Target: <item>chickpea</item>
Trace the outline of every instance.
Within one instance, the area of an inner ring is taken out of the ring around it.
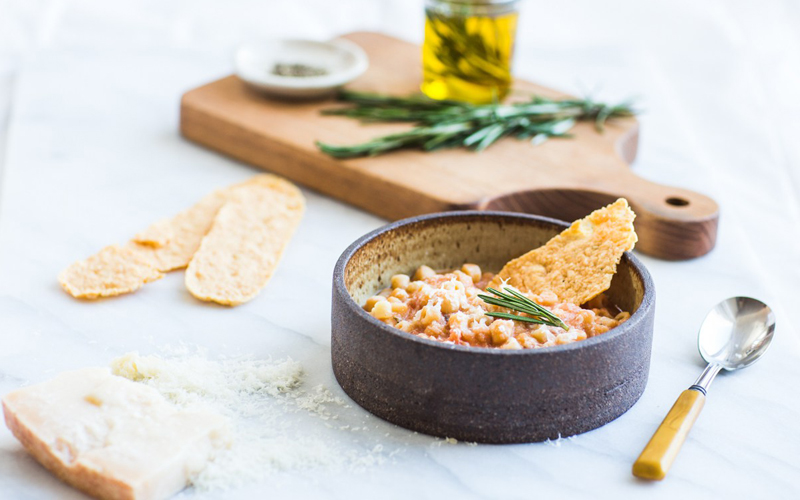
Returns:
[[[509,339],[514,330],[513,322],[510,320],[496,320],[490,324],[490,331],[492,343],[494,345],[504,345]]]
[[[465,284],[460,281],[452,280],[444,283],[441,288],[448,291],[463,292],[465,289]]]
[[[384,297],[378,296],[374,296],[367,299],[367,300],[364,307],[366,311],[371,311],[374,307],[379,301],[384,300]]]
[[[514,350],[523,348],[522,346],[517,339],[512,337],[507,342],[500,346],[500,349],[510,349]]]
[[[431,305],[427,305],[421,309],[420,314],[420,323],[426,326],[443,319],[443,317],[439,309]]]
[[[428,266],[424,265],[419,267],[416,271],[414,275],[414,280],[423,280],[432,277],[436,274],[434,270]]]
[[[409,293],[403,288],[395,288],[392,293],[391,296],[400,300],[407,300],[409,297]]]
[[[391,287],[394,289],[404,289],[410,284],[410,279],[408,275],[402,274],[398,274],[391,277]]]
[[[454,297],[446,297],[441,304],[441,311],[446,314],[453,313],[459,310],[460,306],[460,302]]]
[[[466,286],[470,286],[473,285],[473,279],[467,274],[459,270],[457,270],[452,273],[457,277],[457,278],[460,282]]]
[[[539,326],[537,329],[530,332],[530,336],[535,339],[538,343],[542,344],[548,341],[548,334],[549,332],[547,328],[543,326]]]
[[[461,271],[466,274],[470,276],[474,284],[481,281],[482,273],[481,269],[478,265],[474,264],[466,263],[461,267]]]
[[[381,300],[375,305],[371,311],[371,313],[375,318],[383,320],[392,317],[392,304],[387,300]]]
[[[493,345],[502,345],[506,343],[509,339],[509,335],[502,329],[491,329],[492,341]]]
[[[401,314],[406,312],[408,309],[408,305],[404,303],[393,303],[391,307],[393,313]]]

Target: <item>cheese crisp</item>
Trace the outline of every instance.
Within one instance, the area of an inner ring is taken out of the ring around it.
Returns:
[[[163,248],[175,239],[174,233],[172,225],[172,219],[163,219],[153,224],[144,230],[136,234],[132,240],[132,243],[154,248]]]
[[[238,192],[261,184],[273,176],[264,174],[227,188],[218,190],[206,196],[193,206],[181,212],[172,218],[158,221],[136,235],[128,245],[132,249],[151,261],[162,272],[185,268],[200,245],[203,238],[210,229],[220,208]]]
[[[162,278],[163,274],[147,259],[141,256],[129,248],[113,245],[104,248],[98,253],[85,260],[76,262],[71,265],[60,274],[58,280],[62,287],[74,297],[91,299],[118,295],[135,291],[146,283]]]
[[[220,210],[209,233],[205,236],[199,249],[190,262],[185,277],[187,289],[198,299],[215,302],[225,305],[237,305],[253,299],[265,285],[273,273],[284,250],[302,217],[305,204],[302,194],[293,184],[277,177],[271,177],[258,185],[236,192]]]
[[[210,228],[217,213],[234,191],[248,185],[244,183],[222,190],[216,191],[206,196],[190,208],[181,212],[172,218],[157,222],[135,236],[128,246],[143,257],[150,260],[160,271],[165,272],[186,267],[199,246],[203,238]]]
[[[553,292],[560,300],[578,305],[585,303],[608,289],[617,266],[624,252],[632,250],[637,240],[633,225],[635,215],[624,198],[592,213],[583,219],[573,222],[571,226],[544,245],[508,262],[494,278],[489,286],[497,289],[504,282],[526,292],[537,294],[547,291]]]
[[[148,282],[162,277],[161,273],[187,267],[214,223],[222,208],[232,205],[225,213],[249,214],[251,208],[246,203],[276,203],[269,209],[276,213],[295,210],[298,196],[302,207],[302,195],[294,185],[274,175],[266,174],[256,176],[249,180],[209,194],[194,205],[171,218],[158,221],[139,233],[123,247],[108,247],[85,261],[75,263],[62,273],[59,280],[63,288],[74,297],[93,298],[122,294],[136,290]],[[263,260],[273,262],[270,269],[274,269],[284,245],[262,245],[264,227],[252,232],[253,236],[239,235],[244,239],[230,245],[232,251],[257,248],[278,253],[258,257]],[[237,300],[245,301],[255,295],[249,286],[238,294],[231,292],[231,299],[221,298],[225,304],[231,305]],[[240,278],[228,276],[225,282],[242,284]],[[265,207],[253,205],[253,210],[261,214],[265,213]],[[222,283],[221,275],[217,273],[214,279]],[[273,193],[269,199],[263,197],[265,192]],[[213,293],[203,300],[215,300]],[[237,272],[234,268],[226,264],[225,268]],[[267,282],[260,277],[253,282]],[[251,253],[244,260],[253,260]],[[238,215],[226,215],[224,220]],[[247,222],[257,225],[257,221]],[[297,220],[302,213],[301,207]],[[227,255],[235,259],[239,257]]]

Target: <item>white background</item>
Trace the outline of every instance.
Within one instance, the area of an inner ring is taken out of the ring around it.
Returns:
[[[640,402],[618,420],[596,431],[557,443],[510,446],[444,445],[377,421],[367,438],[401,451],[391,463],[360,473],[301,472],[223,495],[227,498],[251,498],[257,493],[276,497],[367,498],[531,498],[536,497],[787,498],[800,496],[800,364],[800,341],[796,319],[800,278],[800,35],[800,3],[793,1],[528,1],[523,3],[516,61],[517,75],[569,92],[614,100],[635,96],[644,112],[637,172],[650,179],[702,191],[719,201],[722,215],[717,249],[705,257],[677,264],[644,257],[658,287],[657,315],[650,383]],[[307,365],[310,380],[336,388],[329,365],[330,274],[337,256],[353,239],[385,222],[309,191],[307,216],[272,282],[256,300],[233,310],[199,304],[182,291],[180,272],[129,296],[92,304],[72,300],[59,289],[54,277],[67,264],[113,242],[121,242],[152,221],[181,210],[207,192],[252,175],[255,171],[184,141],[177,134],[178,100],[184,91],[231,72],[231,50],[243,39],[259,36],[327,38],[354,30],[378,30],[419,43],[422,33],[422,2],[413,0],[267,1],[64,1],[0,0],[0,337],[0,394],[71,368],[107,364],[110,358],[134,349],[146,354],[167,343],[194,342],[221,354],[290,355]],[[663,484],[642,484],[630,476],[630,465],[676,397],[703,368],[696,350],[696,331],[707,310],[721,299],[738,294],[762,298],[777,312],[776,342],[762,361],[742,373],[724,374],[713,384],[706,407],[668,478]],[[0,431],[0,497],[5,498],[81,498],[30,460],[5,428]],[[341,418],[368,421],[363,411],[353,407]]]

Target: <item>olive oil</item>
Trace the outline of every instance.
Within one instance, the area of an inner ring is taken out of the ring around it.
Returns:
[[[423,65],[424,79],[421,89],[429,97],[435,99],[449,99],[479,104],[501,101],[508,93],[512,83],[511,66],[518,15],[513,7],[515,2],[493,2],[485,1],[451,2],[440,0],[429,3],[426,9],[425,40],[423,47]]]

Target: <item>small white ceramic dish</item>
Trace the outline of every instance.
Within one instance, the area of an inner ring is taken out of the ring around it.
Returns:
[[[355,43],[342,39],[338,39],[327,42],[304,40],[256,40],[244,43],[238,47],[235,56],[235,68],[237,76],[253,88],[276,97],[301,98],[317,98],[333,93],[336,89],[360,76],[368,68],[368,59],[366,53]],[[283,76],[272,73],[277,64],[299,64],[326,70],[326,74],[317,76]]]

